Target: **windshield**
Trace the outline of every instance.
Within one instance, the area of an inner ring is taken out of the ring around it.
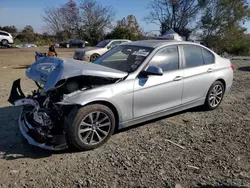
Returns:
[[[95,46],[98,47],[103,47],[107,46],[107,44],[111,41],[109,40],[105,40],[100,42]]]
[[[120,45],[112,49],[96,60],[94,63],[97,64],[111,68],[125,72],[130,73],[135,71],[143,62],[146,58],[152,52],[153,48],[139,46],[125,45]]]

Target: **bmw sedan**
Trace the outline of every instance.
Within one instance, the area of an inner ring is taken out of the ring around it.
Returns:
[[[179,41],[148,40],[122,44],[113,48],[100,57],[93,64],[70,59],[45,57],[38,60],[27,69],[26,75],[36,83],[39,88],[27,97],[21,92],[20,79],[14,81],[8,102],[18,106],[23,106],[23,110],[20,115],[19,122],[20,131],[30,144],[43,148],[53,150],[59,150],[71,147],[86,150],[97,148],[107,141],[116,129],[120,129],[180,111],[202,105],[204,109],[213,110],[219,106],[225,94],[230,90],[233,80],[233,66],[229,59],[224,58],[202,45],[189,42]]]

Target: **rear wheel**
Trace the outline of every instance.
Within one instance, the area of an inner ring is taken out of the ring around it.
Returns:
[[[223,83],[219,81],[217,81],[213,83],[208,92],[205,103],[204,105],[206,109],[211,110],[215,109],[219,106],[222,101],[224,95],[224,91],[225,89]]]
[[[75,148],[82,150],[90,150],[99,147],[105,143],[110,137],[113,133],[115,129],[115,117],[112,111],[106,106],[98,104],[95,104],[83,107],[77,111],[76,115],[71,125],[68,125],[67,132],[69,144]]]
[[[92,56],[91,54],[90,61],[91,62],[93,62],[99,58],[101,56],[98,54],[93,54]]]

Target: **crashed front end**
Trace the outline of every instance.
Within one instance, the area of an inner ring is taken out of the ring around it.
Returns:
[[[12,104],[16,106],[23,106],[23,108],[19,118],[19,127],[20,131],[29,144],[50,150],[59,150],[66,149],[67,147],[66,139],[64,129],[64,118],[67,113],[66,106],[61,106],[57,105],[54,101],[56,101],[52,93],[43,96],[39,93],[39,89],[33,92],[33,94],[26,97],[23,93],[20,86],[20,79],[15,81],[14,80],[10,96],[8,101]]]
[[[72,113],[76,108],[76,104],[72,104],[62,105],[60,102],[73,93],[80,92],[116,82],[118,80],[127,75],[122,72],[117,72],[111,69],[97,65],[86,65],[90,63],[82,63],[80,64],[74,60],[61,59],[57,58],[46,58],[48,57],[40,59],[29,67],[26,72],[26,75],[35,82],[38,88],[32,92],[32,94],[25,96],[21,88],[20,79],[14,81],[8,101],[15,106],[23,106],[23,108],[19,118],[19,128],[21,133],[30,144],[44,149],[53,150],[62,150],[68,148],[67,139],[67,127],[69,123],[68,119]],[[112,75],[111,77],[107,78],[107,75]]]

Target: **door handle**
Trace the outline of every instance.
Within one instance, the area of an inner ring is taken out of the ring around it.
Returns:
[[[182,76],[178,76],[174,78],[174,81],[179,81],[183,79],[183,77]]]
[[[206,71],[209,73],[213,71],[213,70],[214,69],[210,68]]]

